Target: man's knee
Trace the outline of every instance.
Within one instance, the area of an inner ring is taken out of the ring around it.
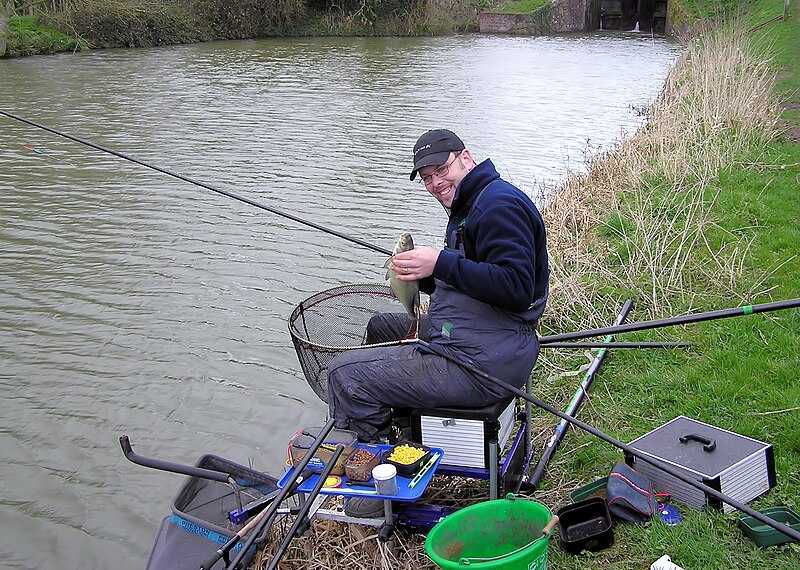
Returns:
[[[370,318],[366,328],[366,336],[365,343],[370,344],[398,341],[406,337],[411,329],[413,323],[412,319],[405,314],[387,313],[378,313]]]

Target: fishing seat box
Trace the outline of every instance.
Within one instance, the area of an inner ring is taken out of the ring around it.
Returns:
[[[439,471],[447,467],[490,469],[493,453],[495,464],[500,452],[506,445],[511,435],[515,421],[515,399],[512,397],[483,408],[469,409],[448,408],[430,409],[413,409],[410,414],[412,439],[429,447],[441,448],[445,451]]]
[[[683,416],[679,416],[656,429],[632,441],[629,446],[743,503],[747,503],[765,494],[776,484],[776,475],[772,445]],[[726,513],[733,512],[733,508],[645,462],[626,453],[626,462],[651,479],[657,491],[670,493],[673,498],[697,509],[708,507],[722,510]]]

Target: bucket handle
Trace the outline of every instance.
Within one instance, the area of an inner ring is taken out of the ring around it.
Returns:
[[[539,541],[548,538],[551,531],[559,521],[559,517],[557,515],[553,515],[543,529],[541,535],[530,542],[510,552],[493,557],[487,557],[483,558],[477,557],[464,557],[459,559],[459,564],[462,565],[467,566],[475,562],[490,562],[500,560],[518,553],[532,546]]]

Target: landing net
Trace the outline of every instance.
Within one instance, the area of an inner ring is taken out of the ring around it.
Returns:
[[[360,348],[392,345],[397,343],[365,344],[366,328],[370,318],[379,313],[405,313],[403,306],[395,297],[389,286],[380,284],[353,284],[336,287],[316,294],[300,303],[289,316],[289,331],[301,366],[307,381],[313,390],[323,401],[327,402],[328,368],[334,358],[346,351]]]

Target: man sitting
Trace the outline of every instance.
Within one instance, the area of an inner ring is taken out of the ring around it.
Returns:
[[[449,130],[439,129],[425,132],[414,145],[412,180],[419,174],[426,189],[444,206],[449,218],[445,238],[445,248],[419,247],[393,256],[392,267],[399,280],[420,280],[422,290],[432,295],[427,318],[422,321],[419,336],[444,351],[518,387],[525,386],[539,353],[536,325],[544,309],[548,293],[549,274],[545,230],[540,213],[527,195],[500,177],[490,159],[477,164],[459,137]],[[329,407],[338,428],[354,430],[362,441],[375,441],[389,426],[393,408],[483,407],[512,396],[507,391],[414,344],[367,348],[345,352],[333,360],[329,368]],[[379,316],[370,324],[369,341],[376,342],[403,339],[409,330],[410,317]]]

